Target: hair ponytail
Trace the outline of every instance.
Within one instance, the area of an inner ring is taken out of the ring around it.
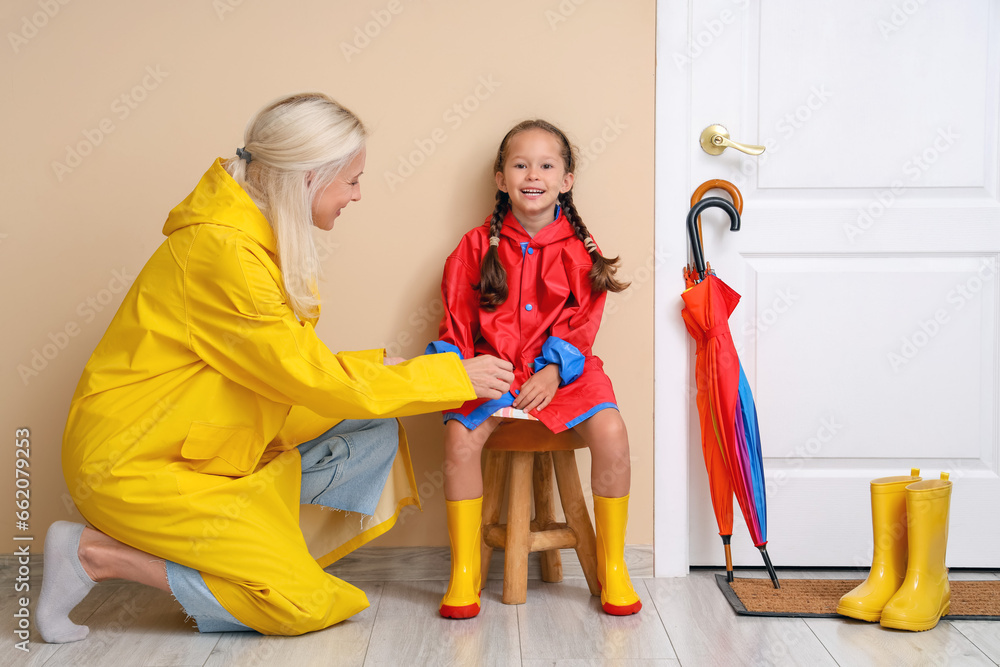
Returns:
[[[223,167],[253,200],[271,225],[275,235],[284,289],[289,305],[300,319],[316,318],[320,302],[317,287],[321,268],[315,241],[311,206],[314,199],[364,148],[367,131],[357,115],[322,93],[303,93],[281,98],[260,109],[248,122],[244,135],[244,150],[252,154],[252,161],[236,155],[223,162]]]

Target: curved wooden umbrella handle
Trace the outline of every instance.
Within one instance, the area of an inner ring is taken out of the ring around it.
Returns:
[[[721,179],[711,179],[698,186],[692,195],[690,206],[692,207],[701,200],[708,191],[715,189],[720,189],[728,193],[737,212],[741,217],[743,210],[743,199],[740,190],[731,182]],[[699,240],[703,245],[703,238],[701,228],[701,220],[699,215],[697,222]]]
[[[694,192],[691,199],[691,204],[692,208],[709,190],[716,189],[721,189],[728,193],[732,199],[733,204],[739,214],[742,215],[743,207],[743,200],[741,192],[735,185],[728,181],[721,179],[711,179],[701,184]]]

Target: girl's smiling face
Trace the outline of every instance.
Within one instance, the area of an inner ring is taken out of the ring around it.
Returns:
[[[553,220],[559,194],[571,190],[575,176],[567,170],[562,155],[561,142],[556,136],[542,129],[533,128],[519,133],[510,138],[503,170],[495,174],[497,187],[509,195],[513,214],[529,234],[533,235]]]

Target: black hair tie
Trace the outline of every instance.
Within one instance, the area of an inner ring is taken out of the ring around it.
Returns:
[[[248,165],[251,161],[252,157],[251,153],[244,148],[237,148],[236,153],[238,157],[245,160]]]

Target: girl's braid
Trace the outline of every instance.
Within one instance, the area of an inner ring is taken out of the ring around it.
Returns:
[[[572,226],[575,234],[584,244],[593,261],[593,265],[589,275],[594,290],[600,294],[607,291],[620,292],[627,288],[630,283],[618,281],[615,277],[620,260],[619,256],[609,260],[602,256],[577,210],[573,201],[572,190],[560,194],[559,199],[564,214]]]
[[[480,291],[480,305],[484,310],[493,311],[508,298],[507,275],[499,256],[498,245],[492,239],[499,239],[503,221],[510,207],[509,195],[497,189],[496,198],[496,203],[492,216],[489,229],[490,245],[483,259],[479,284],[472,287]]]

